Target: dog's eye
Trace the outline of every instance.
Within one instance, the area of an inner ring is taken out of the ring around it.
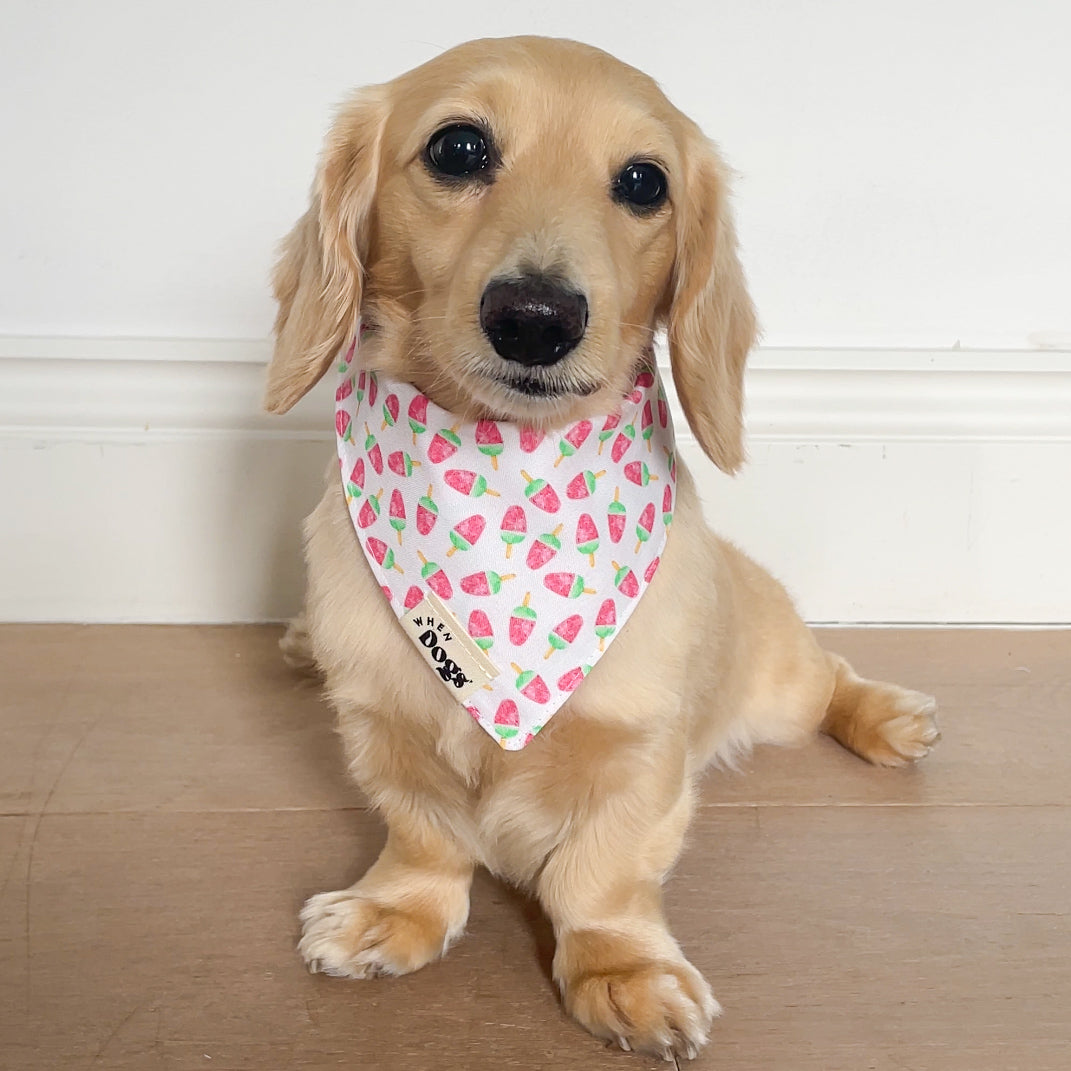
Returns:
[[[652,209],[662,204],[667,197],[668,183],[664,172],[654,164],[647,162],[633,162],[626,166],[613,182],[613,195],[617,200],[639,208]]]
[[[442,129],[433,135],[427,146],[426,155],[429,165],[436,171],[449,177],[465,177],[485,170],[490,165],[490,154],[485,136],[473,126],[458,124]]]

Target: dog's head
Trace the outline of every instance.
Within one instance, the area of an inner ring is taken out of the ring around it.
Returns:
[[[284,413],[316,382],[361,320],[373,327],[372,361],[381,371],[414,384],[440,405],[468,417],[490,416],[550,427],[612,409],[626,391],[658,327],[666,327],[674,378],[688,421],[708,456],[726,472],[742,461],[742,384],[745,359],[755,337],[755,317],[737,254],[724,166],[697,126],[673,107],[650,78],[598,50],[569,41],[519,37],[461,45],[390,83],[360,91],[342,108],[327,139],[309,209],[285,241],[274,280],[279,309],[266,405]]]

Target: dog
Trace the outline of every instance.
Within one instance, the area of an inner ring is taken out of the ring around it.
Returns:
[[[299,951],[310,968],[350,979],[405,974],[441,956],[466,925],[473,870],[478,864],[537,897],[555,929],[553,973],[566,1009],[596,1037],[670,1060],[698,1054],[720,1009],[706,980],[686,959],[662,917],[661,886],[678,855],[694,807],[698,775],[712,762],[732,762],[756,744],[798,745],[820,730],[871,763],[896,766],[924,757],[938,737],[933,698],[858,676],[844,659],[821,649],[780,585],[743,553],[707,530],[687,467],[676,464],[673,514],[656,573],[611,644],[541,732],[521,750],[506,750],[468,716],[405,633],[362,547],[337,464],[305,528],[308,583],[305,609],[281,642],[288,659],[322,674],[353,777],[386,821],[389,836],[378,860],[352,888],[315,895],[304,905]],[[387,84],[360,90],[342,107],[326,140],[309,208],[284,242],[273,280],[279,307],[264,404],[273,413],[288,411],[363,333],[357,359],[368,375],[403,384],[461,422],[487,420],[546,433],[616,412],[649,362],[655,333],[665,330],[674,383],[689,426],[709,460],[729,474],[743,463],[743,372],[757,333],[729,205],[729,171],[712,145],[645,74],[592,47],[569,41],[526,37],[463,44]]]

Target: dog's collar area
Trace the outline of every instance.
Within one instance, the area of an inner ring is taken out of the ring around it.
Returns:
[[[655,575],[674,512],[676,468],[672,422],[664,390],[653,365],[641,368],[617,410],[547,432],[492,418],[464,422],[410,385],[363,368],[353,345],[339,361],[335,421],[341,480],[361,552],[400,624],[442,685],[503,748],[516,751],[530,742],[584,680],[631,616]]]

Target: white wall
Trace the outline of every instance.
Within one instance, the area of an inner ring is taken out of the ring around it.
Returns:
[[[1071,5],[1065,0],[662,0],[651,2],[548,0],[532,3],[420,0],[394,4],[356,0],[6,0],[0,25],[0,123],[3,166],[0,206],[0,334],[259,337],[272,318],[265,280],[274,243],[300,210],[330,109],[352,86],[383,80],[466,38],[532,32],[586,39],[653,73],[679,105],[697,117],[740,172],[738,202],[745,256],[771,346],[1026,347],[1033,332],[1071,340],[1071,61]]]
[[[811,621],[1071,622],[1071,497],[1065,491],[1071,456],[1071,7],[1065,0],[783,0],[541,1],[374,4],[364,0],[6,0],[0,10],[0,609],[0,620],[255,620],[293,613],[301,594],[297,525],[318,491],[329,429],[314,397],[281,423],[257,414],[259,386],[272,310],[266,281],[275,244],[301,210],[331,109],[352,86],[387,79],[465,38],[533,32],[586,39],[647,70],[716,138],[739,173],[737,203],[743,251],[767,335],[749,378],[751,466],[732,484],[689,447],[712,520],[786,580]]]

